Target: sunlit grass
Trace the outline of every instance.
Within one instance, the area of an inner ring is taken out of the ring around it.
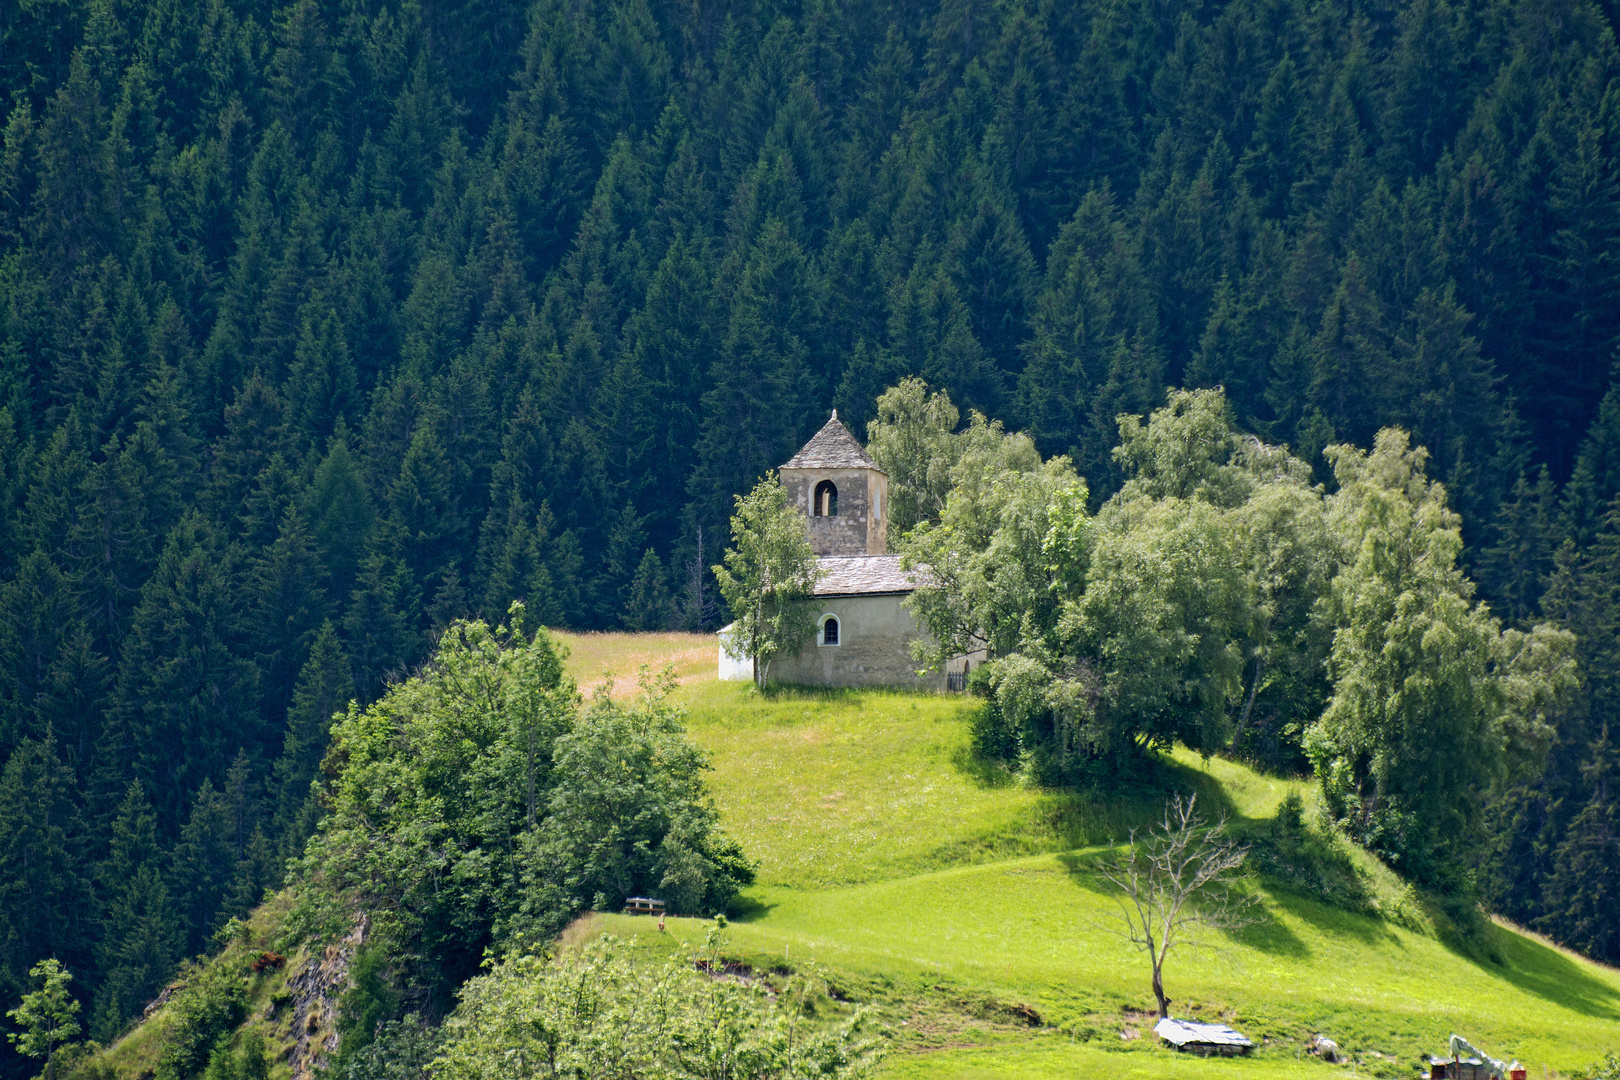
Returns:
[[[652,664],[695,650],[706,666],[680,689],[691,737],[712,754],[710,785],[726,828],[760,864],[760,883],[746,891],[730,949],[759,967],[821,965],[852,999],[871,1003],[895,1036],[884,1077],[1186,1077],[1326,1076],[1334,1069],[1303,1053],[1309,1035],[1325,1033],[1357,1055],[1356,1075],[1411,1076],[1418,1053],[1441,1050],[1453,1030],[1500,1054],[1567,1075],[1620,1045],[1620,975],[1498,926],[1490,931],[1500,963],[1470,958],[1434,937],[1261,882],[1261,919],[1253,926],[1172,958],[1166,975],[1176,1014],[1231,1021],[1262,1045],[1251,1059],[1203,1059],[1171,1054],[1152,1038],[1147,963],[1113,932],[1118,910],[1085,867],[1106,843],[1154,817],[1168,790],[1195,791],[1209,814],[1229,816],[1238,835],[1261,836],[1290,790],[1312,801],[1311,785],[1180,748],[1127,783],[1081,794],[1046,791],[974,760],[969,750],[974,701],[959,696],[863,691],[778,691],[761,696],[748,685],[715,681],[713,637],[569,635],[574,667]],[[662,936],[646,920],[607,915],[590,924],[660,952],[695,953],[709,924],[672,918]],[[1371,893],[1387,909],[1401,882],[1375,859],[1354,851]],[[1034,1029],[986,1015],[983,1002],[1024,1003],[1039,1013],[1043,1026]]]
[[[552,630],[550,635],[570,651],[564,666],[587,696],[611,677],[615,698],[636,692],[638,671],[644,666],[655,673],[670,665],[680,684],[716,679],[718,671],[717,641],[714,635],[673,632],[641,634],[621,633],[580,633]]]

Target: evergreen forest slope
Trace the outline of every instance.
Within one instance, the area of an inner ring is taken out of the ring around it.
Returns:
[[[1620,331],[1620,71],[1611,8],[1590,0],[1164,0],[670,3],[663,0],[25,0],[0,11],[0,1001],[17,1002],[46,957],[66,965],[90,1037],[110,1041],[213,936],[281,885],[324,811],[311,794],[336,712],[376,704],[462,616],[500,621],[520,598],[535,622],[578,630],[713,630],[723,619],[712,576],[734,498],[783,461],[835,408],[861,438],[884,389],[911,375],[1072,461],[1098,504],[1123,485],[1116,418],[1161,407],[1169,387],[1223,387],[1235,429],[1288,449],[1331,483],[1323,448],[1405,428],[1462,521],[1463,563],[1496,615],[1519,629],[1547,619],[1575,632],[1583,683],[1540,772],[1494,794],[1477,886],[1492,908],[1598,957],[1620,960],[1620,922],[1589,916],[1620,903],[1620,756],[1608,722],[1620,696],[1620,394],[1612,372]],[[1004,830],[893,858],[917,871],[973,845],[1011,856]],[[6,1043],[0,1077],[29,1069]]]

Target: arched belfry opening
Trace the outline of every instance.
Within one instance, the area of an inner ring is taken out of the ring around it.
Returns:
[[[813,509],[813,515],[819,517],[838,517],[838,493],[836,485],[830,480],[823,480],[814,488]]]

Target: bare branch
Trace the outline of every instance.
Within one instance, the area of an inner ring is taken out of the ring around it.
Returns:
[[[1248,854],[1248,846],[1235,844],[1227,835],[1225,818],[1209,826],[1196,812],[1196,795],[1168,800],[1161,820],[1141,841],[1133,829],[1127,845],[1099,869],[1100,876],[1115,886],[1125,929],[1123,936],[1150,956],[1152,982],[1161,1017],[1168,1017],[1171,1000],[1164,994],[1162,976],[1165,959],[1177,946],[1198,947],[1200,929],[1234,930],[1252,922],[1247,912],[1255,898],[1231,890]]]

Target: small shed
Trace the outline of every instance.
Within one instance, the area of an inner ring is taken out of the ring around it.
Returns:
[[[1428,1077],[1432,1080],[1495,1080],[1502,1075],[1492,1068],[1490,1063],[1479,1057],[1461,1057],[1448,1059],[1430,1055],[1425,1060],[1429,1067]],[[1526,1071],[1515,1062],[1504,1073],[1509,1080],[1525,1080]]]
[[[1213,1056],[1235,1056],[1247,1054],[1254,1045],[1251,1040],[1226,1025],[1195,1022],[1170,1018],[1158,1020],[1154,1030],[1159,1038],[1178,1051],[1196,1054],[1202,1057]]]

